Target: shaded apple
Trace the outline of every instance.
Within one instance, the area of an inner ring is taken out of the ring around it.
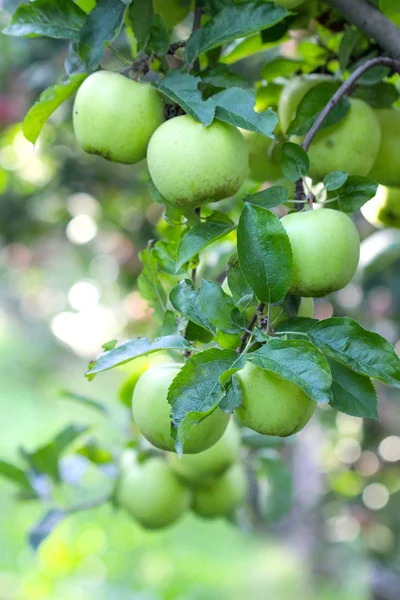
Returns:
[[[214,480],[209,486],[196,489],[194,496],[192,507],[194,512],[200,516],[206,518],[212,518],[226,516],[232,513],[245,499],[247,490],[247,480],[245,470],[241,464],[235,464],[221,476]]]

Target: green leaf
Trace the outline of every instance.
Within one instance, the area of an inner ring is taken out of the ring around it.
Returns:
[[[246,359],[243,355],[238,356],[235,351],[212,348],[191,356],[187,361],[173,381],[168,392],[168,401],[171,405],[172,423],[174,428],[170,434],[175,435],[177,429],[177,450],[181,449],[193,425],[208,415],[214,410],[225,395],[223,385],[233,373],[244,367]]]
[[[149,39],[146,50],[149,53],[153,52],[159,56],[164,56],[167,52],[169,48],[170,42],[170,36],[167,24],[161,15],[157,13],[153,15],[150,26],[150,34]]]
[[[322,353],[311,342],[304,340],[284,340],[272,339],[256,351],[249,354],[248,359],[258,366],[266,370],[271,371],[281,378],[290,381],[299,387],[314,401],[328,403],[332,397],[328,391],[332,383],[332,378],[328,362]]]
[[[319,322],[310,330],[308,334],[312,342],[329,355],[356,372],[382,381],[400,389],[400,360],[391,344],[379,334],[365,330],[355,321],[346,317],[340,318],[330,318]]]
[[[91,378],[94,374],[118,367],[132,360],[141,356],[150,354],[162,350],[175,350],[179,351],[192,350],[190,344],[182,337],[178,335],[172,335],[155,339],[153,343],[147,338],[138,338],[134,340],[129,340],[116,347],[115,349],[102,353],[96,360],[90,363],[89,370],[85,375]]]
[[[339,62],[341,70],[345,70],[354,51],[359,48],[361,44],[366,38],[364,34],[357,28],[349,25],[346,29],[339,46]]]
[[[364,101],[374,108],[389,108],[399,99],[400,95],[395,85],[390,83],[381,81],[373,85],[367,86],[359,86],[353,95],[353,97],[358,98]]]
[[[365,177],[354,175],[350,175],[344,184],[337,190],[335,194],[337,197],[337,205],[340,210],[344,212],[353,212],[359,209],[369,200],[374,197],[377,191],[378,185],[377,183]]]
[[[199,291],[194,289],[193,282],[187,279],[182,281],[171,290],[170,295],[170,300],[175,309],[190,321],[215,335],[215,329],[209,321],[201,308],[199,300]]]
[[[314,327],[318,320],[311,318],[297,317],[294,319],[288,319],[279,323],[275,328],[275,332],[279,333],[282,332],[296,332],[308,334],[309,331]]]
[[[40,545],[52,532],[59,523],[68,515],[68,511],[56,508],[48,511],[42,519],[30,530],[28,539],[29,544],[36,551]]]
[[[86,21],[80,32],[79,41],[79,54],[86,65],[88,72],[94,72],[100,64],[104,50],[116,37],[120,31],[123,24],[126,5],[122,0],[98,0],[96,6],[93,10],[87,17]]]
[[[68,80],[50,87],[43,91],[38,100],[30,109],[24,118],[23,127],[23,132],[26,139],[32,143],[35,144],[43,126],[52,113],[68,98],[77,90],[87,75],[85,74],[76,74],[71,76]]]
[[[377,399],[375,390],[371,380],[367,377],[354,372],[343,365],[333,360],[329,360],[333,379],[332,391],[333,395],[330,405],[337,410],[356,417],[379,419],[377,407]]]
[[[83,11],[70,0],[59,0],[55,3],[54,0],[38,0],[31,2],[28,5],[20,4],[14,13],[9,24],[3,31],[4,34],[16,36],[30,37],[45,36],[53,38],[77,40],[79,37],[79,32],[85,21],[86,15]]]
[[[159,279],[159,269],[157,261],[152,254],[150,246],[149,245],[146,249],[139,253],[139,257],[143,265],[143,269],[137,281],[140,291],[144,299],[148,301],[154,310],[154,316],[158,322],[162,322],[167,308],[167,297],[164,289]]]
[[[5,478],[15,483],[26,492],[33,497],[37,496],[36,492],[31,483],[26,473],[21,469],[6,461],[0,460],[0,476]]]
[[[347,172],[341,171],[333,171],[326,176],[323,183],[327,191],[332,191],[337,189],[343,186],[343,185],[347,180],[349,176]]]
[[[189,218],[190,215],[191,214],[181,208],[178,208],[162,196],[152,181],[150,181],[148,185],[148,190],[152,200],[157,203],[164,204],[166,208],[166,211],[164,217],[166,221],[172,224],[177,225],[181,224],[183,215],[187,216]]]
[[[147,46],[149,42],[151,33],[152,21],[154,15],[153,0],[132,0],[127,13],[127,17],[137,42],[137,51],[144,50]]]
[[[244,324],[243,319],[238,309],[235,305],[232,298],[222,290],[221,286],[214,282],[203,279],[201,285],[199,292],[199,302],[202,310],[211,324],[218,330],[231,334],[243,332],[244,328]]]
[[[91,439],[83,445],[77,449],[76,453],[86,458],[94,464],[99,465],[104,465],[113,462],[113,457],[112,453],[105,449],[99,446],[95,440]]]
[[[338,83],[326,81],[319,84],[308,91],[298,106],[295,118],[290,125],[287,133],[290,135],[294,134],[301,135],[305,135],[309,130],[322,110],[339,87]],[[348,98],[343,97],[329,114],[320,128],[321,130],[337,123],[344,118],[350,107],[350,102]]]
[[[59,463],[60,456],[69,445],[88,430],[88,427],[79,425],[69,425],[63,430],[49,443],[32,452],[21,449],[21,453],[35,473],[41,473],[49,475],[55,482],[60,482]]]
[[[286,515],[293,506],[294,498],[294,489],[292,475],[290,470],[283,461],[276,457],[261,456],[260,463],[267,477],[269,484],[269,489],[263,512],[267,522],[274,522],[278,521]]]
[[[246,280],[241,269],[237,257],[234,263],[230,264],[227,276],[229,288],[232,294],[233,299],[236,305],[242,310],[252,303],[254,299],[254,294],[252,289]]]
[[[178,70],[172,70],[164,77],[159,81],[151,83],[158,90],[180,106],[183,110],[206,126],[210,125],[214,118],[215,111],[215,107],[212,99],[210,98],[204,101],[198,88],[198,85],[201,81],[200,77],[196,77],[188,73],[184,73]]]
[[[248,86],[247,82],[239,75],[231,70],[227,65],[220,63],[201,72],[200,75],[202,83],[208,84],[216,88],[240,87],[245,88]]]
[[[240,128],[255,132],[265,136],[273,138],[274,136],[273,132],[278,122],[277,114],[270,108],[263,112],[259,113],[255,112],[254,108],[256,100],[255,92],[235,87],[231,87],[216,94],[212,98],[215,104],[215,115],[218,119]]]
[[[271,303],[277,302],[285,296],[290,287],[292,275],[292,254],[289,239],[284,228],[276,215],[264,208],[246,203],[244,207],[239,221],[237,245],[240,266],[244,276],[259,300]]]
[[[190,37],[186,45],[185,54],[187,62],[191,64],[201,53],[231,41],[235,39],[244,37],[270,27],[282,20],[289,14],[287,10],[280,6],[275,6],[271,3],[257,2],[252,2],[248,4],[225,6],[203,27],[193,33]]]
[[[278,78],[285,77],[290,77],[296,73],[302,67],[303,61],[282,56],[278,56],[273,58],[262,68],[260,75],[263,80],[270,82]]]
[[[289,142],[285,142],[282,147],[281,160],[281,164],[283,173],[286,178],[294,182],[306,175],[310,166],[310,160],[305,150],[299,145]]]
[[[176,269],[177,243],[171,240],[165,241],[166,240],[161,240],[156,243],[152,249],[152,256],[157,260],[160,270],[170,275],[180,274],[184,274],[186,272],[182,269]]]
[[[225,386],[225,395],[219,404],[219,408],[224,412],[233,413],[235,409],[242,405],[243,391],[240,383],[235,374],[234,373],[228,381]]]
[[[79,55],[79,43],[76,41],[71,41],[69,45],[68,51],[64,63],[64,68],[67,76],[70,81],[72,79],[72,75],[81,74],[86,74],[86,66],[84,62]]]
[[[60,390],[60,396],[67,399],[78,402],[80,404],[96,410],[106,415],[109,414],[107,408],[100,402],[96,400],[87,397],[83,395],[79,394],[66,390]]]
[[[245,197],[244,201],[254,205],[260,206],[266,209],[274,208],[282,204],[288,200],[288,193],[287,189],[283,186],[279,185],[274,185],[274,186],[251,195]]]
[[[230,223],[208,220],[192,227],[184,234],[179,243],[177,251],[176,272],[185,264],[191,260],[195,256],[209,245],[231,232],[235,227],[234,223]]]

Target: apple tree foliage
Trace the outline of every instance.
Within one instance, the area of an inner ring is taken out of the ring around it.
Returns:
[[[314,401],[356,417],[379,418],[373,379],[400,389],[400,361],[392,345],[376,333],[365,330],[355,320],[342,316],[321,320],[297,317],[299,299],[289,294],[293,264],[289,238],[274,209],[284,205],[295,211],[313,200],[350,214],[374,196],[378,185],[374,181],[342,171],[330,172],[315,192],[306,187],[306,201],[289,191],[306,177],[311,163],[305,149],[280,134],[276,107],[285,82],[296,74],[325,73],[333,76],[331,83],[322,82],[308,92],[300,103],[288,133],[304,136],[342,82],[364,61],[384,53],[377,44],[330,8],[329,3],[308,1],[292,11],[269,1],[198,0],[195,18],[192,4],[187,0],[188,16],[182,25],[171,30],[161,14],[154,12],[152,0],[38,1],[19,4],[3,34],[28,37],[48,36],[65,42],[64,74],[60,71],[60,80],[43,92],[24,118],[23,130],[26,138],[35,145],[44,123],[61,104],[71,98],[88,75],[102,68],[104,53],[114,51],[121,60],[120,71],[133,78],[148,81],[164,97],[169,116],[187,113],[207,127],[216,119],[279,142],[283,180],[266,188],[256,183],[232,200],[198,210],[180,210],[166,201],[150,181],[149,191],[153,201],[165,204],[165,219],[176,235],[150,243],[141,254],[143,270],[138,282],[141,293],[154,309],[154,340],[143,338],[104,344],[103,353],[90,363],[87,378],[163,349],[185,362],[177,385],[171,385],[168,399],[172,408],[171,434],[176,438],[178,451],[189,426],[219,407],[230,413],[241,404],[241,390],[234,375],[249,361],[300,387]],[[85,433],[85,428],[72,424],[46,445],[32,452],[22,451],[25,469],[0,461],[0,473],[15,482],[23,499],[48,498],[48,488],[61,480],[59,464],[63,451]],[[291,486],[289,472],[272,450],[275,442],[268,437],[244,432],[243,443],[259,453],[262,469],[269,475],[273,490],[264,514],[267,520],[277,520],[290,508]],[[350,93],[375,108],[391,107],[400,97],[388,68],[376,67],[360,78]],[[202,278],[202,257],[206,249],[228,238],[237,240],[237,252],[221,266],[214,279]],[[69,512],[54,506],[30,533],[30,542],[35,548]],[[110,466],[114,457],[97,445],[81,444],[78,451],[96,464]],[[321,128],[339,123],[349,111],[349,100],[343,96]],[[280,50],[293,31],[302,29],[296,58],[290,58]],[[276,325],[270,318],[272,306],[284,309],[288,319]],[[72,398],[106,414],[104,407],[92,399],[71,394]],[[221,333],[237,340],[233,348],[220,347]],[[244,73],[241,63],[250,58],[250,73]],[[227,274],[231,295],[221,286]],[[198,25],[192,29],[193,16]],[[113,500],[112,495],[99,501]]]

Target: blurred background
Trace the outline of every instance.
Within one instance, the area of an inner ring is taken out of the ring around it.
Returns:
[[[98,354],[104,341],[154,334],[152,314],[136,283],[141,270],[138,254],[150,240],[170,233],[162,217],[163,206],[152,201],[147,190],[148,176],[144,163],[134,167],[111,164],[80,152],[72,135],[70,103],[62,106],[46,126],[35,149],[23,138],[20,121],[43,89],[60,78],[66,49],[64,43],[46,39],[27,40],[0,36],[0,458],[19,464],[22,450],[29,451],[50,441],[59,430],[72,423],[90,427],[85,441],[117,454],[130,435],[129,409],[118,399],[118,388],[133,366],[103,375],[89,383],[83,376],[89,360]],[[279,443],[294,479],[294,506],[286,517],[277,523],[236,524],[221,520],[205,521],[190,515],[174,526],[161,532],[146,532],[124,514],[107,505],[71,516],[60,524],[36,553],[27,545],[27,533],[43,512],[43,503],[17,501],[14,485],[0,478],[0,600],[188,600],[239,599],[392,600],[400,598],[400,436],[399,392],[378,386],[380,422],[353,418],[327,408],[318,410],[310,425],[293,440]],[[386,337],[400,350],[400,234],[394,230],[375,230],[357,214],[358,227],[364,240],[360,270],[355,281],[336,295],[317,302],[317,318],[346,314]],[[107,472],[90,463],[80,481],[79,497],[89,502],[108,490]],[[210,275],[222,272],[234,245],[228,240],[206,252],[203,268]],[[274,57],[269,50],[248,56],[242,49],[234,68],[251,78]],[[107,417],[59,393],[66,390],[103,402],[110,412]],[[5,25],[17,2],[0,1],[0,27]],[[71,479],[82,466],[66,454],[62,464]],[[109,53],[104,62],[109,69],[122,70],[123,65]],[[282,81],[270,84],[275,101]],[[285,502],[286,486],[282,481],[281,500]],[[61,504],[67,492],[60,487]]]

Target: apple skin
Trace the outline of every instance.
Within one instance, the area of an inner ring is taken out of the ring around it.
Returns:
[[[137,463],[122,471],[117,490],[117,501],[123,507],[144,527],[148,529],[159,529],[171,524],[178,520],[190,506],[191,495],[189,490],[182,484],[167,464],[163,458],[151,458],[140,464]]]
[[[321,209],[289,214],[282,218],[281,222],[288,234],[291,245],[293,257],[293,273],[290,293],[307,297],[321,297],[345,287],[352,280],[358,265],[360,249],[360,239],[357,229],[351,219],[344,213],[330,209]]]
[[[249,176],[256,182],[274,181],[282,177],[282,173],[280,165],[280,159],[278,155],[279,149],[275,142],[269,138],[255,132],[243,131],[243,135],[247,143],[249,152]]]
[[[89,76],[82,84],[78,90],[73,107],[73,123],[75,135],[79,144],[86,152],[99,155],[109,160],[126,164],[136,163],[145,158],[149,141],[153,133],[164,121],[164,104],[157,91],[147,84],[133,81],[118,73],[107,71],[98,71]]]
[[[197,207],[205,203],[217,201],[233,195],[238,191],[244,181],[248,171],[248,151],[244,138],[237,128],[226,123],[216,120],[206,128],[187,114],[169,120],[159,127],[150,140],[147,156],[148,167],[152,180],[159,191],[169,202],[181,207]]]
[[[247,491],[247,480],[245,470],[241,464],[235,464],[221,476],[216,479],[207,487],[199,488],[195,491],[192,507],[193,511],[198,515],[204,518],[212,518],[229,515],[244,501]]]
[[[248,362],[243,370],[237,371],[237,377],[241,385],[243,396],[243,405],[236,410],[236,415],[242,424],[259,433],[267,435],[286,437],[298,432],[308,423],[316,408],[316,402],[310,399],[301,388],[286,380],[279,378],[274,374]]]
[[[186,18],[189,13],[191,9],[191,2],[185,2],[185,0],[153,0],[153,6],[155,12],[161,14],[167,25],[168,29],[172,29],[176,25],[181,22]]]
[[[175,452],[174,441],[170,434],[171,407],[167,400],[169,386],[180,371],[183,365],[175,364],[166,364],[153,366],[145,372],[137,382],[133,392],[132,407],[134,421],[144,437],[152,444],[160,449]],[[183,449],[184,453],[193,454],[204,451],[218,441],[223,434],[228,424],[230,416],[217,408],[197,425],[192,426],[191,435],[186,441]]]
[[[295,116],[298,106],[308,91],[320,83],[328,81],[332,81],[332,77],[321,75],[311,75],[304,77],[294,77],[284,88],[281,94],[278,107],[278,114],[280,126],[283,133],[286,133],[290,124]]]
[[[207,485],[214,478],[225,472],[232,464],[238,460],[240,451],[240,437],[238,429],[233,420],[231,420],[222,437],[212,446],[203,452],[191,455],[183,455],[180,459],[175,453],[168,456],[169,466],[188,484],[197,487]]]
[[[279,0],[274,3],[280,5],[289,10],[297,7],[304,3],[305,0]]]
[[[400,228],[400,188],[388,187],[380,185],[374,198],[367,202],[361,209],[362,214],[367,221],[378,228],[389,227],[396,228]]]
[[[383,185],[391,187],[400,187],[400,110],[396,108],[387,108],[385,109],[376,109],[374,112],[377,118],[381,128],[381,143],[374,164],[367,176]]]

